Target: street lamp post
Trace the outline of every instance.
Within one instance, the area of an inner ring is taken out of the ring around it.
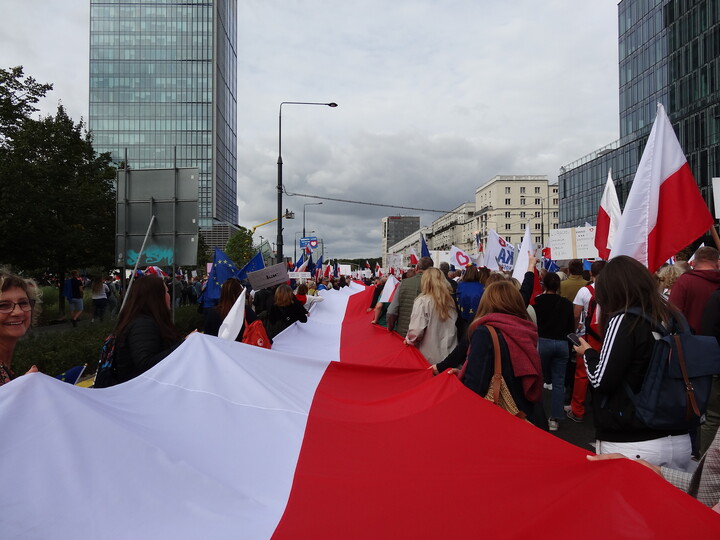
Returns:
[[[319,202],[315,203],[305,203],[303,206],[303,237],[305,237],[306,236],[305,229],[306,206],[311,205],[319,205],[323,204],[322,202]]]
[[[282,171],[281,136],[281,130],[282,106],[286,104],[289,105],[317,105],[333,107],[337,107],[337,104],[333,102],[328,103],[312,102],[298,102],[291,101],[280,103],[279,112],[278,149],[279,147],[277,166],[278,164],[277,195],[277,214],[278,218],[277,239],[277,263],[283,261],[283,241],[282,230],[283,232],[282,221],[283,214],[282,199],[283,188],[282,179]]]

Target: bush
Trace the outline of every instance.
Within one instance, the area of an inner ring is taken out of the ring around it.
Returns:
[[[12,369],[17,374],[23,374],[34,364],[45,374],[56,376],[77,365],[87,364],[87,373],[94,373],[97,367],[101,347],[104,340],[113,330],[116,321],[107,319],[102,323],[97,322],[92,324],[84,320],[76,329],[68,324],[43,328],[34,328],[29,331],[27,336],[19,342],[13,356]],[[176,327],[184,336],[201,325],[202,317],[197,312],[197,306],[184,306],[176,309]]]

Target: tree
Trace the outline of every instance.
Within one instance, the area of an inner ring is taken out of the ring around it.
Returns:
[[[240,268],[246,264],[255,254],[252,242],[252,232],[248,229],[244,227],[240,227],[238,231],[231,236],[225,247],[225,252],[234,263]]]
[[[76,124],[67,115],[63,107],[59,106],[55,115],[36,120],[25,117],[0,149],[0,230],[4,231],[0,238],[0,261],[27,269],[52,269],[61,275],[71,267],[98,266],[111,267],[114,260],[115,198],[113,181],[115,174],[109,154],[97,155],[92,146],[92,140],[82,121]]]
[[[5,146],[8,140],[13,138],[25,120],[29,119],[30,115],[38,110],[33,106],[52,89],[52,84],[41,84],[31,77],[25,77],[22,66],[18,66],[7,70],[0,68],[0,146]]]

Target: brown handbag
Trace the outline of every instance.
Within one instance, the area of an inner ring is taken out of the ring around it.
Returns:
[[[498,336],[495,328],[489,325],[485,325],[489,332],[492,340],[494,353],[494,371],[488,391],[484,397],[489,401],[497,405],[509,413],[522,419],[526,419],[527,415],[518,408],[502,375],[501,355]],[[458,376],[462,380],[466,371],[468,362],[467,359]]]

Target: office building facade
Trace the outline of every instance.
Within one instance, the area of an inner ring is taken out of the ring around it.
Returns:
[[[386,216],[381,219],[382,231],[381,231],[383,266],[385,263],[389,247],[397,243],[416,231],[420,228],[420,216]]]
[[[663,104],[674,127],[702,194],[712,210],[712,195],[711,178],[720,176],[720,1],[663,0],[623,0],[619,5],[619,83],[620,139],[560,169],[559,179],[560,201],[560,227],[571,227],[596,222],[598,207],[610,168],[620,201],[624,205],[656,114],[656,103]]]
[[[126,148],[128,165],[136,169],[182,167],[197,167],[199,171],[199,224],[201,228],[210,228],[219,221],[228,224],[237,224],[237,79],[237,0],[186,0],[182,2],[167,0],[91,0],[90,21],[90,103],[89,124],[97,151],[111,151],[114,162],[124,162]]]

